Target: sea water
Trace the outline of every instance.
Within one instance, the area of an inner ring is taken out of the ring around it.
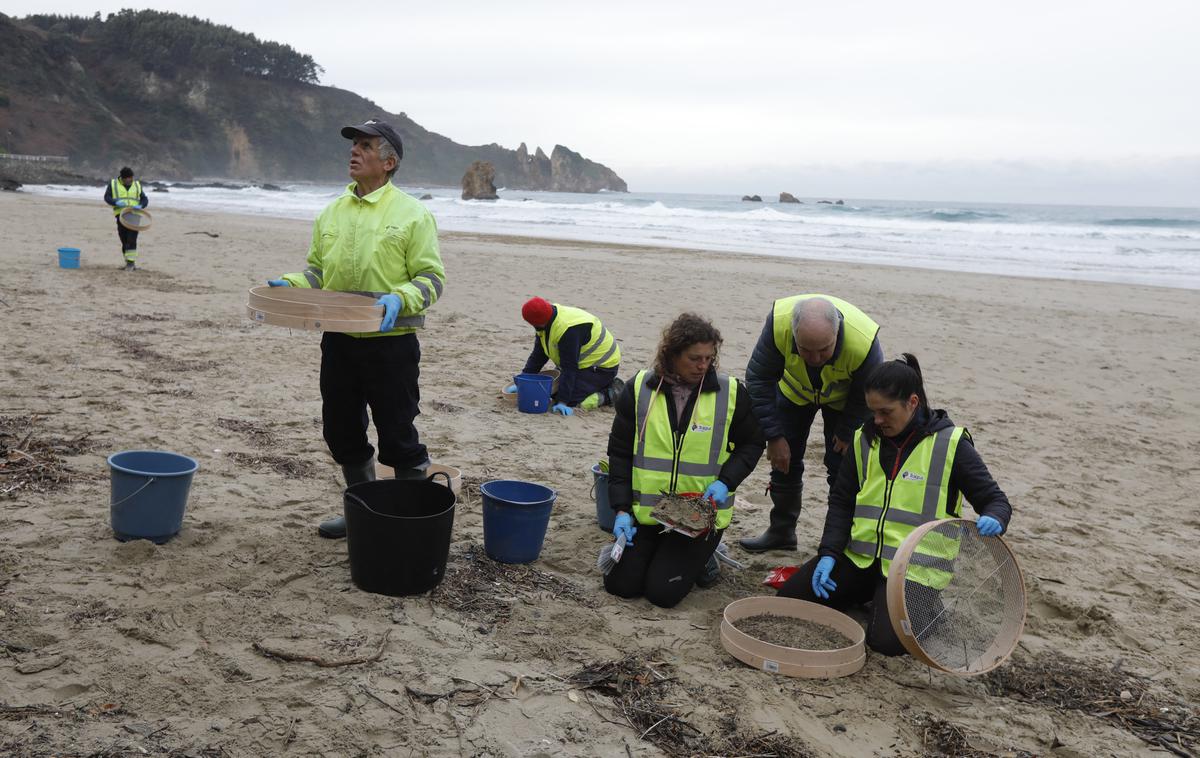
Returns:
[[[652,193],[613,193],[583,194],[503,190],[496,201],[463,201],[457,189],[402,187],[413,196],[431,195],[426,202],[441,230],[709,250],[815,260],[891,265],[945,270],[1100,281],[1200,289],[1200,209],[895,201],[845,198],[842,205],[819,202],[820,198],[802,198],[803,204],[741,201],[740,196]],[[289,184],[276,191],[259,188],[188,188],[173,185],[168,192],[149,192],[152,207],[204,212],[225,212],[312,220],[346,185]],[[75,198],[102,198],[96,187],[27,186],[30,193]]]

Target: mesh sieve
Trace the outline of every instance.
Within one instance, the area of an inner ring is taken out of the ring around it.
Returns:
[[[949,519],[922,526],[913,532],[897,551],[888,575],[889,611],[901,641],[914,656],[935,667],[955,674],[974,675],[994,669],[1012,653],[1023,629],[1026,605],[1023,579],[1014,555],[1000,538],[980,536],[973,521]]]

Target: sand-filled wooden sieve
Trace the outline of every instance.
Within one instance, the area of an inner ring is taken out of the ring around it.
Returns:
[[[257,286],[249,290],[246,307],[248,317],[256,322],[291,328],[335,332],[378,332],[383,317],[384,307],[376,304],[377,297],[353,293],[309,288]]]
[[[129,207],[124,209],[118,216],[118,220],[121,225],[127,229],[134,231],[145,231],[151,227],[153,220],[149,212],[143,209]]]
[[[720,629],[721,641],[727,652],[748,665],[772,673],[801,678],[835,678],[850,675],[861,669],[866,662],[865,631],[858,622],[837,610],[811,602],[775,596],[747,597],[731,603],[725,608]],[[736,621],[763,614],[789,617],[825,626],[843,635],[851,644],[840,648],[825,650],[811,650],[781,646],[755,638],[737,628]]]

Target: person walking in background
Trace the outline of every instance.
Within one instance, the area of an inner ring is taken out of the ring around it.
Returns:
[[[623,598],[644,597],[658,607],[674,607],[698,584],[704,588],[716,582],[719,572],[715,551],[733,516],[733,492],[755,468],[765,446],[747,394],[737,380],[716,371],[722,335],[707,319],[684,312],[665,329],[659,343],[653,368],[637,372],[618,397],[608,447],[608,488],[611,507],[617,512],[613,535],[627,539],[622,558],[604,578],[607,592]],[[714,528],[693,538],[675,531],[665,531],[651,513],[662,494],[699,493],[716,509]]]
[[[825,445],[824,460],[828,481],[831,485],[853,434],[868,416],[863,393],[863,381],[883,359],[876,323],[854,305],[828,295],[806,294],[776,300],[747,366],[746,382],[756,416],[767,440],[767,455],[772,467],[769,488],[772,503],[767,530],[758,537],[738,540],[741,547],[754,553],[775,549],[794,550],[797,544],[795,531],[802,504],[803,459],[811,427],[818,412],[822,414]]]
[[[537,330],[533,348],[521,373],[538,373],[549,359],[560,371],[551,412],[571,416],[575,407],[590,409],[612,404],[624,385],[617,376],[621,353],[615,337],[605,328],[597,317],[582,309],[552,303],[540,297],[533,297],[522,306],[522,318]],[[509,384],[503,392],[510,394],[517,392],[516,384]]]
[[[902,359],[881,363],[865,381],[865,399],[872,417],[853,436],[850,454],[845,456],[830,491],[828,511],[818,553],[789,578],[777,594],[845,609],[855,604],[873,603],[865,641],[872,649],[886,655],[903,655],[905,650],[895,632],[887,610],[886,585],[891,560],[906,536],[922,523],[961,516],[963,496],[980,515],[976,525],[982,537],[1004,534],[1011,518],[1012,507],[976,451],[970,433],[952,422],[944,410],[930,410],[917,358],[906,352]]]
[[[138,232],[127,228],[121,224],[120,215],[128,207],[142,209],[148,206],[148,199],[142,188],[140,181],[136,180],[132,169],[127,166],[120,169],[118,178],[111,180],[105,191],[104,201],[113,208],[113,213],[117,220],[117,230],[120,241],[124,263],[123,268],[127,271],[137,270],[136,262],[138,257],[137,244]]]
[[[388,123],[375,119],[341,129],[342,136],[351,140],[349,173],[354,182],[316,218],[305,271],[267,282],[272,286],[310,287],[372,295],[385,310],[378,332],[349,334],[325,332],[322,338],[320,383],[324,438],[336,463],[340,464],[347,486],[375,479],[375,451],[367,439],[368,407],[378,435],[379,462],[395,469],[396,478],[422,478],[430,463],[426,448],[420,441],[413,421],[418,414],[420,345],[415,331],[424,326],[425,313],[443,293],[446,278],[438,246],[436,222],[425,206],[390,183],[404,152],[400,137]],[[340,516],[319,524],[319,534],[332,538],[346,536],[345,518]]]

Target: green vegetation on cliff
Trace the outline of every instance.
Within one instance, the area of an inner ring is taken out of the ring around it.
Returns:
[[[200,19],[171,13],[126,10],[103,17],[34,15],[18,20],[0,14],[0,151],[69,156],[74,170],[108,175],[121,165],[133,165],[145,178],[170,179],[210,176],[262,181],[281,180],[339,181],[346,178],[348,149],[339,127],[377,116],[390,120],[406,143],[401,180],[415,184],[458,185],[466,168],[478,159],[494,163],[498,185],[514,188],[569,191],[626,190],[625,182],[608,168],[557,145],[550,158],[496,145],[465,146],[425,129],[403,113],[391,114],[356,93],[316,84],[323,69],[310,57],[290,47]]]

